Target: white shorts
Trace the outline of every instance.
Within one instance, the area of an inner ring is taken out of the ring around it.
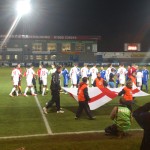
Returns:
[[[106,81],[109,82],[109,78],[110,77],[106,76]]]
[[[137,86],[142,86],[142,82],[137,82]]]
[[[77,78],[72,78],[71,81],[72,84],[75,85],[77,84]]]
[[[47,79],[42,79],[42,82],[45,87],[47,84]]]
[[[91,78],[91,84],[93,84],[95,79],[97,78]]]
[[[27,82],[27,86],[33,86],[32,79],[28,79],[26,80]]]
[[[142,83],[142,79],[141,78],[137,78],[137,82],[138,82]]]
[[[137,85],[140,86],[142,85],[142,80],[137,78]]]
[[[18,86],[19,81],[17,80],[13,80],[13,84],[14,86]]]
[[[125,78],[119,78],[119,83],[121,84],[125,84]]]

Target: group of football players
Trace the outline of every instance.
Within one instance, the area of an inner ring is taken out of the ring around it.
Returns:
[[[92,86],[93,86],[94,82],[97,77],[101,78],[105,81],[107,82],[107,86],[108,86],[111,88],[117,88],[120,84],[120,86],[124,86],[127,80],[131,79],[133,83],[140,89],[144,88],[143,87],[144,84],[146,88],[146,92],[148,92],[148,86],[149,72],[146,66],[144,66],[140,67],[134,64],[130,65],[126,68],[125,68],[123,64],[119,64],[121,65],[117,69],[112,66],[110,63],[108,67],[105,71],[104,67],[100,67],[100,69],[99,71],[95,64],[93,67],[89,68],[88,68],[87,64],[85,64],[83,65],[85,66],[80,69],[77,64],[74,64],[74,67],[71,68],[70,71],[66,70],[68,69],[64,67],[62,71],[62,73],[64,80],[63,86],[66,87],[69,85],[69,78],[71,82],[71,87],[77,87],[81,78],[86,77],[90,79],[91,81],[92,82],[88,84]]]
[[[143,89],[143,84],[146,88],[145,87],[147,93],[148,91],[148,86],[149,72],[146,66],[144,66],[140,67],[134,64],[130,65],[126,69],[122,63],[118,68],[118,69],[114,68],[111,63],[105,71],[104,67],[100,67],[99,71],[95,63],[90,69],[86,63],[82,68],[78,68],[78,64],[74,64],[74,66],[68,71],[67,67],[64,66],[60,75],[60,78],[62,75],[63,79],[63,85],[61,86],[68,87],[69,84],[70,86],[69,82],[71,82],[71,87],[78,87],[78,85],[80,81],[83,77],[87,77],[88,78],[90,82],[88,82],[89,86],[99,86],[95,84],[95,81],[98,76],[100,78],[108,84],[103,85],[105,86],[109,86],[110,88],[114,88],[120,86],[124,86],[127,80],[132,80],[132,81],[139,89]],[[38,77],[39,89],[39,93],[41,93],[43,97],[44,96],[46,92],[47,88],[47,83],[48,75],[52,75],[56,70],[56,69],[55,65],[52,65],[50,70],[47,69],[44,65],[40,65],[36,73],[32,64],[29,68],[26,68],[26,70],[24,74],[22,74],[22,70],[20,64],[19,64],[14,68],[13,69],[11,74],[13,85],[13,87],[9,95],[12,97],[15,95],[17,96],[22,93],[21,87],[21,83],[22,77],[26,77],[26,81],[27,85],[23,94],[23,95],[27,97],[27,93],[30,88],[31,95],[35,96],[37,93],[36,80]],[[99,84],[101,84],[100,81]],[[67,94],[67,92],[64,93]]]

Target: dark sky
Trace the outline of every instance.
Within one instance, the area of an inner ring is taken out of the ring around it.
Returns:
[[[142,50],[145,51],[149,50],[150,46],[150,0],[31,0],[33,9],[31,14],[23,17],[19,23],[13,34],[23,34],[46,35],[102,35],[101,48],[102,51],[119,51],[123,50],[123,46],[125,42],[142,42]],[[16,13],[14,8],[16,0],[0,0],[0,34],[5,34],[8,30],[12,23],[15,18]]]

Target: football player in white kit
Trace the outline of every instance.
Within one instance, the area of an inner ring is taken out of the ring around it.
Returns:
[[[88,77],[89,71],[88,66],[87,68],[87,64],[84,64],[84,67],[81,68],[81,77],[83,78],[84,77]]]
[[[51,75],[56,72],[56,68],[55,65],[51,65],[51,69],[49,70],[48,75]]]
[[[106,71],[105,78],[106,76],[106,81],[109,82],[109,79],[112,67],[112,63],[111,65],[110,63]]]
[[[92,86],[94,81],[97,77],[98,69],[97,70],[96,64],[91,68],[90,69],[91,80],[91,84]]]
[[[45,92],[47,88],[47,81],[48,71],[43,65],[40,73],[40,80],[41,80],[43,84],[43,87],[42,96],[46,95],[45,94]]]
[[[119,85],[120,83],[123,87],[125,84],[126,78],[127,70],[125,69],[123,64],[121,64],[117,72],[118,77],[119,81]]]
[[[37,94],[36,95],[34,90],[32,81],[34,76],[36,75],[33,69],[34,68],[32,64],[31,66],[28,70],[27,68],[26,74],[26,78],[27,86],[25,90],[24,95],[25,96],[27,97],[28,95],[27,94],[29,87],[31,90],[31,92],[32,96],[36,96]]]
[[[12,71],[11,75],[13,83],[13,87],[9,95],[12,97],[13,97],[13,93],[15,90],[17,97],[18,95],[18,88],[19,78],[21,74],[21,72],[17,69],[17,65]]]
[[[137,80],[137,86],[139,90],[141,90],[142,82],[143,74],[141,69],[137,70],[136,78]]]
[[[84,67],[81,68],[81,78],[87,77],[87,83],[89,86],[89,82],[88,78],[90,74],[87,64],[84,64]]]
[[[77,86],[77,77],[79,73],[78,71],[77,64],[74,64],[74,67],[72,67],[69,74],[70,76],[72,86],[70,87],[76,88]]]

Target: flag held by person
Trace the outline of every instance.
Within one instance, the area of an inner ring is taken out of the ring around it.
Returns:
[[[117,97],[119,92],[121,91],[123,87],[117,88],[102,88],[100,89],[96,87],[89,87],[88,90],[90,99],[89,104],[91,110],[94,110],[102,106],[111,101],[116,97]],[[133,87],[133,88],[132,92],[134,97],[137,97],[146,96],[150,95],[150,94],[148,94],[140,90],[136,87]],[[63,87],[63,89],[69,93],[72,97],[78,101],[77,90],[79,89],[75,88],[67,88]]]

